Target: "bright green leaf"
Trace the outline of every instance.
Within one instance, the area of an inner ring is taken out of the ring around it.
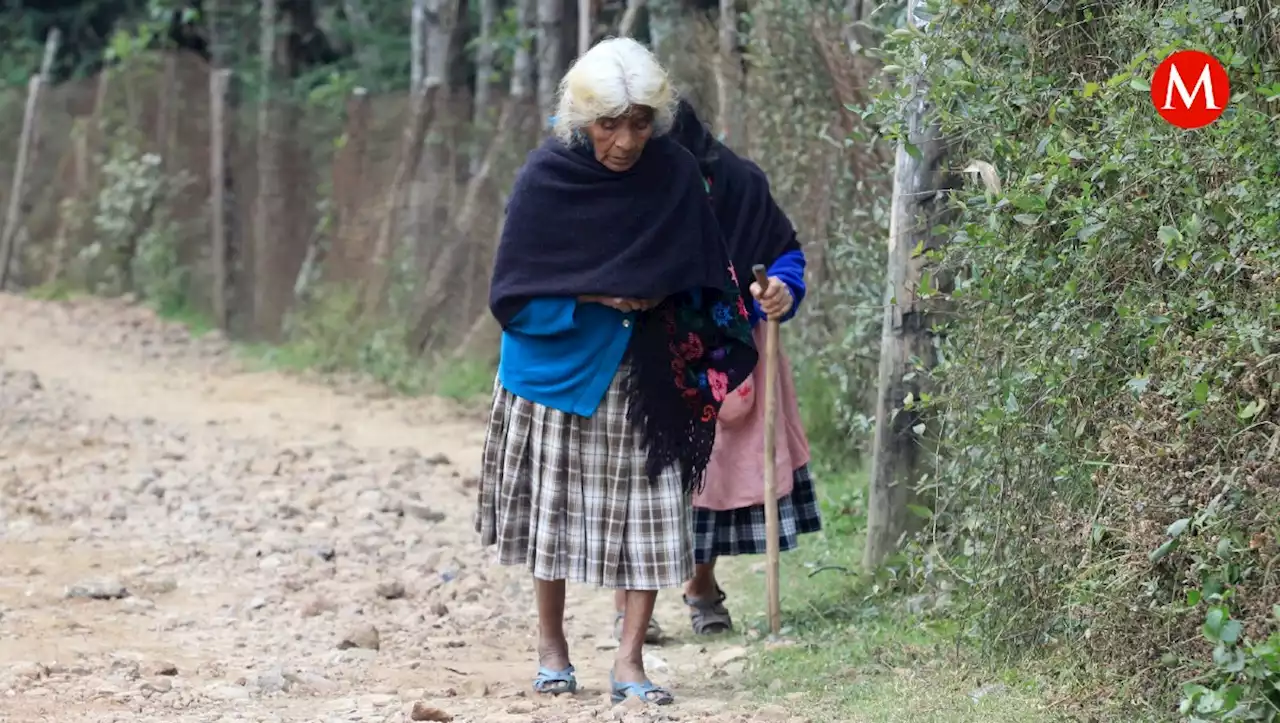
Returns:
[[[914,514],[923,519],[930,519],[932,516],[932,511],[926,507],[918,505],[908,505],[908,509]]]
[[[1166,246],[1174,242],[1179,242],[1183,240],[1182,233],[1176,228],[1168,225],[1164,225],[1159,228],[1158,235],[1158,240]]]
[[[1223,626],[1228,618],[1227,612],[1224,607],[1219,605],[1212,608],[1207,612],[1203,629],[1204,634],[1211,640],[1216,642],[1219,638]]]
[[[1077,238],[1082,243],[1087,242],[1103,228],[1104,228],[1106,224],[1098,223],[1083,226],[1077,233]]]
[[[1240,634],[1242,631],[1242,624],[1236,620],[1228,620],[1222,627],[1219,636],[1220,640],[1224,643],[1231,645],[1235,644],[1239,639]]]
[[[1178,546],[1178,539],[1169,539],[1149,554],[1149,560],[1152,564],[1158,562],[1166,556]]]
[[[1125,72],[1106,80],[1106,87],[1114,87],[1130,79],[1132,76],[1132,72]]]
[[[1209,384],[1202,380],[1195,384],[1193,392],[1194,398],[1196,404],[1204,404],[1207,400],[1209,392]]]

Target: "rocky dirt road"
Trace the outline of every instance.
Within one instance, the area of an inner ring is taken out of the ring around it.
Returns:
[[[584,691],[572,699],[544,701],[527,694],[533,657],[531,584],[521,572],[491,565],[471,529],[473,500],[483,425],[475,415],[441,400],[404,400],[241,368],[228,346],[212,335],[195,339],[143,309],[106,301],[41,302],[0,295],[0,721],[135,722],[455,720],[465,722],[688,721],[801,721],[777,705],[735,714],[746,695],[736,681],[746,651],[730,642],[707,647],[685,639],[654,650],[653,677],[673,684],[680,702],[658,712],[612,707],[605,698],[611,601],[600,591],[571,588],[569,625]],[[675,594],[664,594],[659,618],[672,630],[684,628]]]

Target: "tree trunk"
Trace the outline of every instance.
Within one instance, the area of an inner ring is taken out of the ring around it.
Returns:
[[[479,29],[476,41],[476,78],[472,125],[476,137],[482,139],[488,136],[492,130],[491,107],[492,85],[500,70],[494,65],[495,49],[494,27],[497,14],[497,0],[479,0]],[[475,176],[483,162],[478,155],[472,155],[469,174]]]
[[[213,69],[210,75],[210,175],[211,253],[213,272],[211,299],[215,326],[225,331],[228,325],[228,308],[226,294],[228,286],[228,244],[225,208],[226,176],[226,103],[231,71],[227,69]]]
[[[411,11],[410,43],[411,47],[411,94],[421,93],[427,76],[428,28],[429,22],[438,23],[438,15],[434,14],[428,15],[428,0],[413,0]],[[417,167],[409,181],[407,217],[407,227],[410,240],[415,240],[421,232],[425,189]],[[438,7],[438,2],[433,4]]]
[[[410,46],[411,58],[411,89],[417,89],[421,87],[424,79],[425,66],[426,0],[413,0],[411,10]]]
[[[719,51],[715,57],[715,72],[717,91],[717,110],[718,130],[723,139],[737,142],[739,134],[736,127],[737,115],[736,101],[740,88],[739,82],[741,63],[741,58],[738,52],[737,14],[734,0],[719,0],[719,15],[718,38]]]
[[[564,4],[562,0],[537,0],[537,72],[538,76],[537,93],[538,106],[542,115],[540,119],[543,123],[554,113],[558,86],[565,69],[562,48]]]
[[[425,83],[432,87],[432,120],[425,129],[429,132],[418,142],[427,144],[425,163],[419,163],[411,177],[414,182],[410,192],[411,218],[408,235],[405,239],[406,258],[414,259],[418,272],[430,265],[432,258],[439,253],[440,236],[447,226],[451,208],[449,194],[452,184],[451,144],[447,140],[453,131],[454,119],[449,112],[451,102],[449,84],[452,39],[457,18],[458,4],[456,0],[426,0],[426,46]],[[444,113],[437,111],[443,105]]]
[[[519,42],[514,54],[510,90],[512,97],[523,102],[532,96],[535,79],[535,63],[532,49],[537,33],[537,0],[516,0],[516,10]]]
[[[217,298],[222,300],[221,319],[217,322],[224,331],[230,331],[235,301],[234,293],[238,282],[244,275],[238,265],[244,256],[243,239],[236,218],[237,201],[234,192],[233,157],[237,140],[236,123],[227,121],[221,130],[222,146],[222,188],[220,194],[211,189],[211,214],[221,219],[222,229],[222,257],[213,259],[215,271],[214,285],[221,287],[211,289],[210,297],[215,303],[215,317],[219,312],[216,305]],[[225,85],[221,89],[228,120],[234,118],[236,87],[235,77],[229,69],[234,35],[232,16],[225,6],[226,0],[205,0],[205,11],[209,33],[209,44],[211,73],[226,71]],[[216,271],[220,266],[223,272],[220,280]],[[216,245],[213,253],[218,253]]]
[[[273,288],[280,280],[272,278],[274,256],[279,240],[277,232],[281,225],[282,195],[280,174],[283,166],[281,139],[277,133],[278,109],[273,107],[273,88],[278,85],[281,75],[278,68],[277,37],[279,17],[277,0],[262,0],[260,23],[260,92],[257,123],[257,194],[254,217],[253,266],[252,286],[253,290],[253,334],[259,338],[274,338],[278,333],[284,310],[275,308]]]
[[[452,26],[450,21],[454,11],[453,0],[426,0],[425,44],[426,48],[426,77],[437,79],[442,84],[447,83],[447,74]]]
[[[627,4],[624,12],[618,26],[618,37],[631,37],[638,19],[640,11],[645,7],[645,0],[631,0]]]
[[[595,2],[591,0],[578,0],[578,14],[577,55],[582,55],[590,48],[593,34]]]
[[[868,504],[868,531],[863,563],[868,569],[877,567],[899,547],[905,536],[916,530],[923,518],[911,511],[917,499],[917,487],[929,455],[926,443],[927,424],[919,406],[927,375],[936,358],[929,303],[923,295],[938,288],[924,273],[926,258],[915,250],[937,248],[943,241],[930,233],[947,209],[945,190],[949,183],[942,165],[946,148],[935,127],[929,124],[922,79],[917,75],[907,81],[913,85],[904,138],[899,140],[895,160],[888,251],[888,265],[885,295],[872,470]],[[919,0],[912,0],[908,10],[908,21],[922,26],[915,13]]]

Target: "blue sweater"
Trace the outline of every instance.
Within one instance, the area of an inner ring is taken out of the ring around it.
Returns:
[[[570,297],[545,297],[532,300],[512,319],[503,332],[498,374],[500,383],[510,393],[550,408],[590,418],[603,399],[623,359],[631,335],[634,316],[597,303],[581,303]],[[805,294],[804,279],[805,259],[802,251],[796,250],[780,255],[768,272],[786,283],[794,296],[795,304],[783,322],[793,317]],[[765,317],[758,304],[751,306],[752,325]]]

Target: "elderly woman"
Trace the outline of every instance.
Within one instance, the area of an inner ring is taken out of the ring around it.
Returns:
[[[689,608],[693,633],[701,635],[731,631],[733,622],[724,603],[726,596],[714,575],[717,558],[766,552],[763,485],[764,470],[763,443],[765,420],[762,400],[764,361],[724,404],[718,422],[718,432],[704,487],[695,498],[695,574],[685,587],[684,601]],[[735,267],[743,272],[740,291],[755,298],[750,319],[757,342],[763,345],[763,318],[790,320],[805,294],[804,273],[805,259],[792,224],[773,199],[763,171],[714,139],[686,101],[680,100],[672,135],[697,159]],[[798,535],[821,530],[820,513],[808,468],[809,448],[801,422],[790,366],[780,349],[778,368],[779,415],[775,443],[781,550],[794,549]],[[627,599],[616,596],[615,637],[632,621]],[[756,264],[768,266],[768,289],[762,289],[744,272]],[[662,631],[651,617],[646,636],[651,643],[662,637]]]
[[[746,307],[694,158],[666,134],[673,122],[674,94],[665,72],[646,48],[627,38],[602,41],[578,59],[561,82],[553,137],[530,154],[513,187],[492,280],[490,308],[503,327],[500,363],[484,452],[477,524],[483,543],[496,546],[499,563],[527,566],[533,575],[538,611],[539,668],[532,687],[540,694],[572,693],[578,688],[563,625],[566,580],[618,589],[630,614],[610,675],[611,697],[668,705],[673,695],[647,679],[641,651],[658,589],[680,586],[693,575],[691,496],[700,486],[710,459],[720,405],[757,364]]]

